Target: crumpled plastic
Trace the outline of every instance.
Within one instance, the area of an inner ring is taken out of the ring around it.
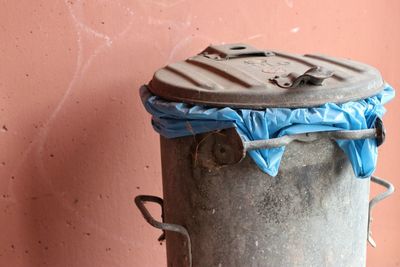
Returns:
[[[384,90],[374,96],[362,100],[343,103],[342,104],[328,103],[318,107],[308,108],[267,108],[262,110],[223,108],[215,108],[178,102],[171,102],[151,94],[145,85],[141,87],[140,92],[142,101],[146,109],[152,116],[152,125],[159,134],[167,138],[173,138],[191,135],[235,127],[242,140],[247,141],[276,138],[286,135],[302,133],[341,130],[358,130],[374,128],[376,118],[384,116],[385,110],[384,105],[394,97],[395,93],[392,87],[387,85]],[[364,139],[360,140],[336,140],[337,144],[346,154],[357,177],[364,178],[371,176],[376,167],[378,151],[376,139]],[[261,170],[271,176],[277,176],[281,159],[285,151],[285,147],[254,150],[247,152]]]

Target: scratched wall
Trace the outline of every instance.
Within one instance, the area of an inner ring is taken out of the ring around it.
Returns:
[[[301,53],[318,52],[351,58],[369,63],[379,68],[387,81],[400,88],[400,81],[398,77],[400,37],[400,1],[348,1],[344,0],[330,1],[241,1],[237,0],[207,1],[164,0],[66,1],[14,1],[0,0],[0,230],[0,266],[20,267],[55,266],[65,267],[96,266],[165,266],[165,248],[155,240],[160,233],[146,224],[133,205],[133,197],[140,193],[161,195],[161,182],[158,138],[151,128],[149,118],[140,103],[137,87],[150,79],[154,70],[168,63],[193,55],[211,43],[232,42],[247,42],[255,46]],[[368,251],[368,267],[399,266],[400,262],[399,193],[375,209],[373,231],[379,248]],[[378,174],[393,181],[400,187],[397,152],[400,148],[398,130],[400,101],[396,100],[388,106],[389,112],[385,120],[389,134],[387,142],[380,150]]]

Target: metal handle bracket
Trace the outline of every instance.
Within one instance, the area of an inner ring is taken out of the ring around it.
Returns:
[[[139,195],[135,197],[135,203],[138,208],[147,222],[154,227],[160,229],[164,231],[171,231],[179,233],[185,236],[187,240],[189,266],[192,267],[192,257],[191,240],[188,232],[186,228],[180,225],[161,222],[158,221],[153,218],[150,213],[145,206],[144,203],[151,202],[159,204],[163,211],[163,199],[159,197],[147,195]],[[164,234],[162,234],[158,240],[164,240]],[[164,220],[162,211],[162,220]]]
[[[243,141],[235,128],[231,128],[219,131],[218,132],[219,141],[216,143],[217,145],[214,150],[214,154],[216,157],[218,163],[222,165],[229,165],[238,163],[246,156],[246,152],[259,149],[268,149],[281,147],[289,144],[294,141],[307,142],[312,142],[318,139],[349,140],[371,139],[375,137],[378,147],[385,141],[385,130],[381,119],[378,116],[375,123],[375,128],[359,130],[343,130],[335,131],[311,132],[299,134],[287,135],[275,138],[249,141]]]
[[[372,247],[376,247],[376,242],[373,240],[372,235],[371,227],[372,219],[372,210],[375,205],[386,198],[393,194],[394,190],[395,190],[393,184],[383,179],[373,176],[371,176],[371,182],[378,184],[388,189],[386,191],[382,193],[377,195],[377,196],[370,200],[369,204],[368,217],[368,227],[367,232],[368,236],[367,239],[369,243]]]
[[[379,146],[384,142],[385,138],[385,131],[382,120],[377,116],[375,124],[375,128],[370,129],[358,130],[348,130],[332,131],[316,132],[304,133],[300,134],[288,135],[276,138],[262,140],[248,141],[244,142],[244,147],[247,152],[249,150],[275,148],[287,145],[292,141],[311,142],[323,138],[333,139],[340,140],[340,139],[347,140],[354,140],[375,138],[377,141],[377,146]]]

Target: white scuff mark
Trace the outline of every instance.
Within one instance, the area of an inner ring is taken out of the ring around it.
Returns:
[[[172,61],[177,52],[178,51],[184,47],[192,38],[191,36],[188,36],[183,39],[180,40],[174,47],[171,51],[167,60],[169,64]]]
[[[284,0],[286,4],[289,8],[293,8],[294,4],[294,0]]]
[[[38,143],[38,158],[42,159],[44,146],[46,142],[49,130],[52,123],[55,119],[64,105],[72,90],[80,79],[91,65],[92,61],[100,54],[100,52],[106,48],[111,46],[113,40],[120,38],[128,32],[133,24],[133,20],[130,21],[126,27],[112,38],[104,38],[106,43],[99,45],[87,59],[84,65],[82,61],[83,55],[83,46],[81,36],[82,32],[78,29],[81,29],[85,31],[93,34],[94,32],[90,30],[90,28],[83,24],[75,15],[73,10],[68,3],[67,0],[65,0],[65,3],[68,8],[69,12],[75,23],[76,27],[78,52],[77,53],[77,61],[75,70],[72,78],[69,84],[60,101],[56,107],[51,114],[47,122],[43,128],[42,132],[41,137]],[[38,165],[40,174],[44,177],[46,176],[45,174],[43,160],[39,160]]]
[[[85,64],[82,68],[81,74],[84,74],[91,65],[92,62],[94,58],[96,58],[98,54],[99,54],[106,48],[104,44],[99,46],[98,46],[87,60]],[[131,27],[133,24],[133,20],[131,20],[125,28],[111,39],[110,38],[111,43],[111,45],[113,41],[118,39],[125,35],[131,28]],[[106,41],[106,45],[109,46],[107,42]]]
[[[175,57],[178,51],[182,50],[185,47],[190,44],[190,42],[194,39],[200,39],[200,41],[205,41],[206,44],[211,44],[216,43],[216,40],[209,37],[201,34],[197,34],[195,37],[188,35],[178,41],[178,43],[174,46],[169,55],[167,59],[167,64],[172,63],[170,62],[175,61]]]
[[[120,2],[117,2],[117,5],[122,8],[126,11],[132,16],[134,15],[134,14],[133,10],[126,6],[121,4]]]
[[[98,47],[85,63],[83,67],[82,66],[83,50],[81,38],[81,30],[82,30],[97,37],[105,40],[106,46],[111,47],[113,39],[109,36],[98,32],[92,29],[81,21],[78,18],[75,13],[72,9],[67,0],[63,1],[68,9],[70,15],[74,22],[76,28],[77,38],[77,45],[78,49],[77,56],[76,65],[73,76],[68,85],[66,90],[57,106],[53,111],[47,120],[42,129],[40,129],[34,139],[26,148],[22,153],[19,161],[10,173],[16,173],[20,168],[22,164],[26,161],[27,157],[34,147],[38,144],[39,138],[46,134],[46,130],[51,123],[57,115],[65,102],[70,93],[70,92],[75,85],[79,78],[86,70],[90,66],[91,62],[100,52],[102,46]],[[119,33],[113,38],[114,40],[119,38],[126,34],[130,29],[134,21],[132,19],[124,30]],[[117,5],[124,9],[131,17],[135,14],[130,8],[125,6],[118,2]],[[77,1],[78,4],[81,1]]]
[[[91,65],[93,60],[104,50],[112,45],[113,41],[125,35],[130,30],[134,20],[132,19],[122,31],[112,37],[95,31],[86,25],[75,15],[74,11],[70,6],[67,0],[64,0],[65,4],[74,23],[76,29],[77,39],[77,56],[75,68],[71,79],[61,99],[42,127],[37,133],[33,140],[24,151],[22,156],[11,173],[16,173],[20,170],[22,165],[27,159],[33,148],[37,147],[35,162],[39,172],[39,176],[49,187],[55,194],[53,195],[59,202],[61,206],[92,227],[97,231],[114,239],[130,245],[131,246],[136,246],[136,242],[121,237],[121,236],[112,234],[107,230],[100,226],[95,222],[88,219],[81,215],[77,209],[65,199],[65,193],[57,191],[51,178],[47,175],[43,160],[44,154],[44,147],[46,143],[49,132],[54,121],[59,114],[69,96],[76,85],[81,79],[87,70]],[[83,58],[83,51],[82,34],[83,32],[104,39],[104,43],[98,46],[84,63]],[[134,12],[127,8],[126,10],[131,16]],[[10,182],[8,185],[8,192],[10,192]]]
[[[192,24],[191,22],[192,18],[190,16],[186,18],[186,19],[182,21],[178,21],[170,19],[161,19],[157,17],[148,16],[147,19],[147,23],[150,25],[160,26],[161,25],[166,25],[176,29],[181,29],[181,30],[189,28]]]
[[[247,40],[251,40],[263,37],[263,34],[257,34],[247,37]]]
[[[186,0],[174,0],[176,1],[168,0],[155,0],[151,1],[146,1],[144,2],[148,2],[152,4],[156,4],[165,8],[171,8],[181,3],[186,2]]]
[[[259,244],[257,239],[255,242],[256,247],[258,247]]]
[[[214,209],[212,209],[212,214],[215,214],[216,210]]]
[[[42,139],[44,141],[40,142],[39,148],[39,152],[42,152],[44,143],[47,138],[47,133],[50,125],[54,120],[63,106],[66,100],[69,96],[71,91],[83,75],[91,65],[93,59],[97,57],[100,52],[106,48],[111,46],[114,40],[119,38],[126,34],[130,29],[133,23],[133,20],[130,21],[126,27],[112,38],[109,37],[109,36],[98,33],[86,26],[82,21],[77,18],[73,10],[70,6],[66,0],[65,3],[68,8],[69,12],[75,23],[77,30],[77,44],[78,48],[77,57],[77,61],[74,73],[72,78],[63,96],[57,106],[53,111],[48,120],[44,128],[44,133]],[[105,41],[105,43],[98,46],[88,58],[84,64],[82,64],[83,52],[83,46],[81,36],[82,32],[78,29],[81,29],[98,37],[102,37]]]
[[[47,120],[43,127],[39,130],[37,135],[34,141],[30,143],[28,147],[24,151],[20,161],[12,172],[15,173],[25,161],[27,157],[31,151],[35,146],[35,145],[39,144],[38,152],[42,153],[44,143],[47,137],[48,128],[51,123],[59,112],[64,103],[77,80],[80,73],[82,62],[82,51],[81,32],[77,30],[77,46],[78,48],[76,64],[72,79],[70,81],[65,92],[64,93],[60,101]],[[71,9],[66,0],[65,2],[71,14]],[[39,170],[40,173],[40,167]]]
[[[300,31],[300,27],[295,27],[291,29],[290,32],[294,33],[298,33]]]
[[[158,18],[154,18],[150,16],[148,16],[147,19],[147,24],[152,25],[160,25],[164,24],[165,21]]]
[[[49,118],[47,124],[47,126],[52,122],[59,112],[61,108],[64,104],[72,89],[79,78],[81,74],[82,61],[83,55],[83,48],[81,36],[81,31],[78,30],[76,31],[77,35],[77,47],[78,47],[76,64],[74,73],[72,78],[69,83],[67,88],[63,96],[57,106],[52,113]],[[71,16],[73,13],[70,7],[68,6],[70,10]]]
[[[71,4],[70,6],[66,0],[65,2],[69,10],[69,12],[74,21],[75,24],[83,30],[95,36],[96,37],[106,40],[106,44],[109,46],[111,46],[112,42],[111,38],[108,35],[98,32],[87,25],[80,20],[75,14],[71,6]],[[80,7],[81,7],[81,5],[77,5]]]

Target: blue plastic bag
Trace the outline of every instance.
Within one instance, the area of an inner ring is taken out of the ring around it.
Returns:
[[[393,98],[395,94],[393,89],[388,84],[383,91],[376,95],[363,100],[340,104],[328,103],[319,107],[311,108],[268,108],[261,110],[222,108],[213,108],[176,102],[170,102],[159,97],[152,95],[145,85],[140,90],[142,101],[147,111],[152,114],[152,123],[155,130],[164,137],[171,138],[186,136],[234,127],[244,141],[248,141],[275,138],[286,135],[313,132],[340,130],[357,130],[373,128],[377,117],[382,117],[385,112],[384,104]],[[362,140],[336,140],[337,144],[348,156],[357,177],[369,177],[375,170],[377,159],[377,147],[375,139],[366,139]],[[278,172],[280,163],[285,147],[254,150],[247,152],[262,171],[272,176],[276,176]]]

